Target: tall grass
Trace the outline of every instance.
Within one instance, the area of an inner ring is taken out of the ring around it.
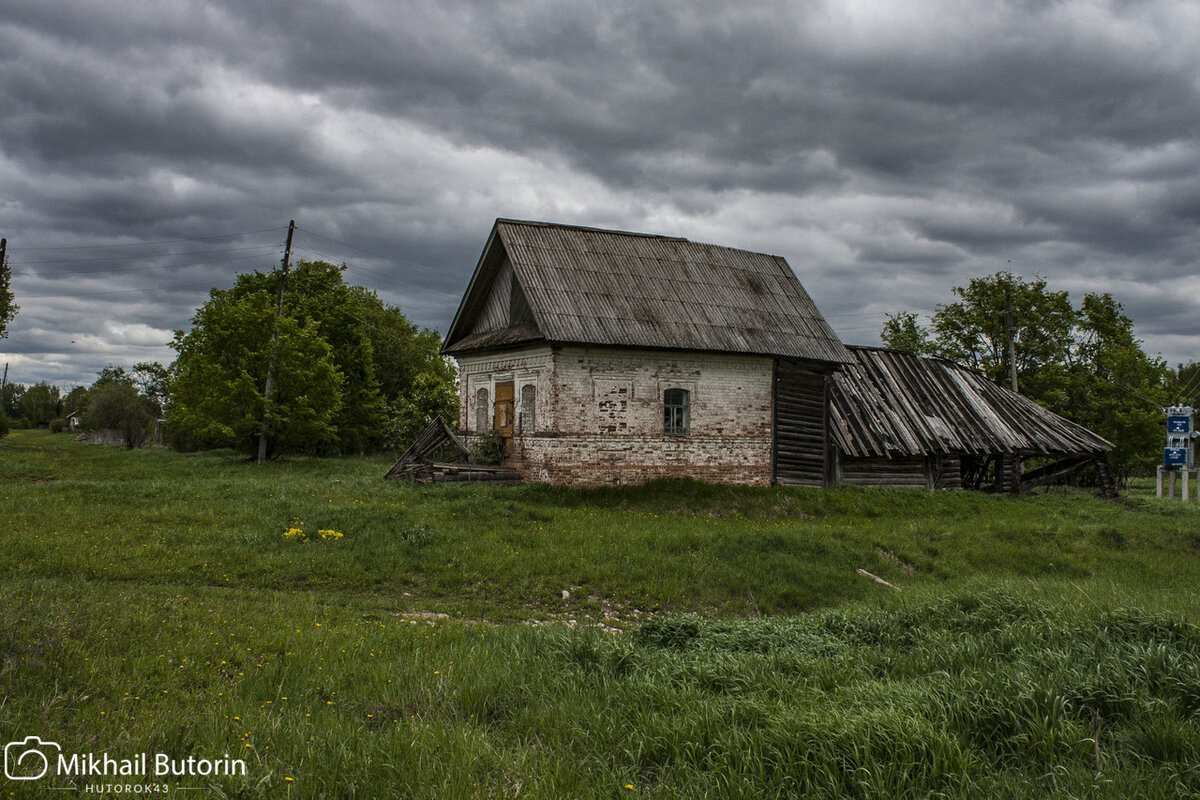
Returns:
[[[1095,607],[1072,598],[1077,588],[1007,580],[940,595],[927,589],[800,617],[745,620],[665,615],[622,637],[584,628],[474,625],[365,614],[315,593],[260,593],[248,598],[218,587],[178,595],[165,588],[54,581],[4,587],[0,642],[4,642],[5,735],[48,734],[78,750],[137,748],[176,755],[235,753],[249,760],[248,776],[211,782],[229,796],[272,797],[287,789],[297,796],[494,797],[606,797],[629,792],[648,797],[874,797],[1185,796],[1199,784],[1200,630],[1180,615],[1131,606]]]
[[[51,576],[256,589],[305,587],[358,596],[391,608],[413,608],[494,620],[573,616],[630,622],[663,610],[745,615],[808,611],[870,596],[881,589],[854,574],[861,567],[898,585],[952,581],[972,574],[1077,579],[1100,575],[1168,590],[1192,585],[1200,539],[1200,506],[1137,498],[1113,504],[1085,495],[1048,494],[1018,498],[971,493],[843,488],[828,491],[779,488],[715,487],[683,480],[622,489],[572,490],[542,486],[414,486],[381,480],[387,459],[290,460],[259,467],[231,456],[122,450],[85,445],[40,431],[17,431],[0,444],[0,576]],[[344,533],[338,542],[291,542],[282,535],[294,524]]]
[[[540,486],[412,487],[381,482],[386,459],[284,461],[261,469],[229,457],[89,447],[40,432],[16,432],[0,448],[0,740],[40,734],[76,751],[244,757],[247,776],[187,781],[209,796],[258,797],[1190,797],[1200,784],[1200,647],[1196,509],[1137,496],[1116,503],[1054,493],[1015,499],[962,493],[728,488],[686,482],[581,492]],[[293,523],[345,533],[342,540],[288,541],[283,534]],[[61,797],[67,783],[7,786],[18,797]],[[858,566],[888,578],[899,592],[856,576]]]

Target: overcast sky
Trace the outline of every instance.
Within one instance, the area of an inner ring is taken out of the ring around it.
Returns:
[[[958,284],[1005,268],[1071,292],[1110,291],[1124,304],[1148,350],[1174,362],[1200,358],[1200,0],[1185,2],[933,2],[656,2],[652,0],[463,2],[90,0],[0,0],[0,236],[7,236],[19,313],[0,349],[13,381],[87,385],[104,365],[173,359],[167,343],[214,286],[230,286],[236,273],[278,264],[289,219],[297,219],[296,256],[347,262],[349,280],[375,289],[416,321],[445,332],[495,216],[525,218],[667,234],[783,255],[844,341],[875,344],[885,311],[932,312]]]

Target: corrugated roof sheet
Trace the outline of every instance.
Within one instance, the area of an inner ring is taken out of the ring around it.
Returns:
[[[1113,447],[1107,440],[1072,422],[954,362],[878,348],[849,347],[855,361],[832,377],[830,426],[834,442],[844,454],[854,457],[885,457],[947,453],[993,454],[1007,453],[1083,454],[1105,452]]]
[[[552,342],[761,354],[828,362],[847,362],[852,359],[783,258],[663,236],[502,219],[497,220],[487,250],[502,245],[543,337]],[[479,301],[470,296],[473,291],[486,292],[492,280],[482,272],[498,269],[498,261],[485,251],[447,337],[444,351],[451,354],[482,348],[470,333],[472,310]],[[488,340],[492,346],[505,337]]]

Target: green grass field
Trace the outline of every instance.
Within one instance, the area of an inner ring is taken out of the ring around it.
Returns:
[[[15,431],[0,442],[0,736],[5,742],[36,734],[74,752],[244,759],[246,775],[168,780],[194,797],[1177,797],[1200,796],[1200,509],[1139,494],[1111,502],[1059,491],[1016,498],[957,492],[727,488],[684,482],[581,491],[535,486],[412,486],[381,481],[389,459],[287,459],[261,468],[227,455],[96,447],[40,431]],[[14,797],[62,797],[62,789],[128,780],[71,777],[5,783]],[[900,587],[892,590],[855,574],[861,567]]]

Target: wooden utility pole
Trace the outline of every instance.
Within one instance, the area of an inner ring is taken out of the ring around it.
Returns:
[[[7,376],[9,365],[6,361],[2,380],[0,378],[0,414],[4,414],[4,399],[7,381]],[[0,238],[0,280],[2,280],[4,267],[6,260],[7,238]],[[3,320],[0,320],[0,328],[3,324]],[[1,289],[3,284],[0,284]]]
[[[1013,392],[1018,392],[1017,371],[1015,356],[1014,333],[1011,288],[1011,275],[1005,289],[1007,321],[1006,325],[1007,337],[1007,348],[1010,372],[1010,384]]]
[[[274,326],[271,341],[271,347],[264,392],[264,410],[257,457],[257,463],[264,464],[267,456],[267,441],[269,429],[270,408],[274,389],[275,370],[278,346],[280,320],[282,313],[284,295],[287,277],[290,266],[290,258],[295,225],[295,221],[291,220],[289,224],[277,293],[277,306]]]

